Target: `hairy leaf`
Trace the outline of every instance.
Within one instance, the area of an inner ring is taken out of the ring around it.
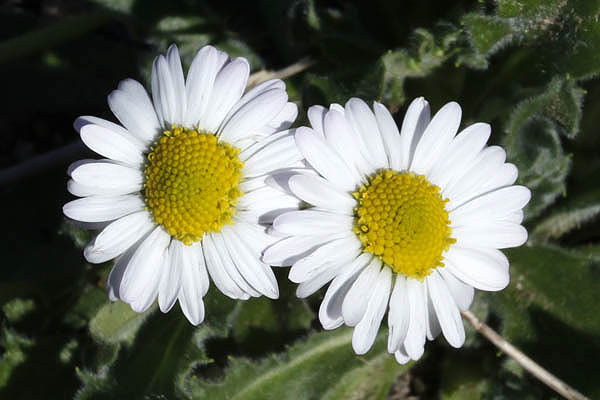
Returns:
[[[308,339],[293,346],[283,355],[269,357],[259,362],[238,358],[230,359],[224,382],[216,383],[200,379],[193,375],[187,376],[186,395],[191,398],[229,399],[233,400],[252,399],[273,399],[290,398],[299,399],[344,398],[349,393],[355,390],[372,397],[361,397],[370,399],[385,398],[394,378],[407,368],[396,363],[390,363],[385,359],[394,357],[385,352],[387,332],[381,332],[372,350],[363,357],[356,356],[351,348],[352,331],[345,328],[311,335]]]

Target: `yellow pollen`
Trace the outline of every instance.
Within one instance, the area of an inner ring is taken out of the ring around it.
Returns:
[[[408,172],[399,172],[391,170],[380,170],[369,178],[368,182],[360,187],[353,195],[358,203],[355,213],[354,231],[363,245],[364,250],[377,256],[397,273],[421,280],[432,272],[435,268],[443,266],[442,254],[456,240],[451,237],[450,221],[444,204],[449,200],[442,198],[439,187],[430,183],[424,176]]]
[[[145,182],[144,193],[146,206],[152,214],[154,221],[164,227],[172,237],[188,245],[201,240],[205,232],[219,232],[224,225],[232,223],[237,199],[243,194],[240,190],[241,172],[243,164],[238,157],[239,149],[218,140],[214,135],[206,132],[175,126],[164,132],[151,148],[145,170]]]

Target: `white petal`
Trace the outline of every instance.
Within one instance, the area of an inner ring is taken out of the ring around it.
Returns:
[[[164,264],[163,258],[165,255],[165,251],[171,239],[169,235],[164,232],[161,227],[156,227],[137,249],[131,259],[121,281],[119,291],[121,299],[129,303],[136,312],[141,312],[152,304],[156,295],[161,274],[161,268]]]
[[[292,235],[326,235],[352,231],[353,218],[349,216],[322,211],[306,210],[288,212],[277,217],[273,222],[273,228],[283,234]]]
[[[86,186],[97,188],[102,193],[115,195],[122,194],[126,194],[138,191],[142,188],[143,180],[143,175],[140,170],[109,162],[97,162],[95,163],[85,163],[74,169],[71,173],[73,180]]]
[[[394,120],[387,108],[380,103],[374,102],[373,108],[377,122],[384,144],[390,168],[394,170],[401,170],[403,166],[402,161],[400,133]]]
[[[321,139],[325,140],[324,129],[324,121],[325,115],[328,110],[324,107],[320,105],[313,105],[308,109],[307,114],[310,124],[314,131],[318,134]]]
[[[352,234],[346,237],[332,241],[323,245],[310,254],[294,263],[289,272],[288,278],[293,282],[300,283],[310,279],[314,276],[329,268],[348,263],[357,257],[363,244]]]
[[[212,235],[208,234],[205,234],[202,241],[202,246],[208,272],[218,289],[227,296],[234,299],[247,299],[251,296],[241,290],[229,276],[226,271],[213,241]]]
[[[313,294],[320,289],[334,278],[344,266],[343,264],[337,264],[323,270],[319,273],[313,276],[309,279],[300,283],[297,288],[296,293],[297,298],[304,298],[308,297]]]
[[[389,166],[382,138],[374,114],[365,102],[357,98],[352,98],[345,104],[345,115],[353,128],[359,135],[362,140],[362,146],[363,154],[370,163],[376,168],[386,168]]]
[[[266,249],[263,254],[262,260],[266,263],[275,266],[290,266],[298,260],[313,252],[318,247],[333,239],[329,236],[311,236],[291,236],[275,243]]]
[[[374,286],[381,269],[381,262],[378,258],[374,257],[366,268],[364,268],[346,295],[342,305],[342,315],[347,326],[354,326],[358,324],[365,314],[370,297],[373,295]]]
[[[427,326],[427,305],[425,289],[425,285],[416,279],[409,278],[407,281],[407,293],[409,301],[409,324],[404,344],[406,352],[411,359],[418,360],[422,355],[424,351],[424,345],[426,340]]]
[[[429,292],[427,285],[424,285],[426,294],[427,306],[426,304],[427,310],[426,316],[427,316],[426,322],[427,330],[427,339],[433,341],[442,331],[441,326],[435,311],[432,301],[428,292]]]
[[[241,161],[246,162],[251,158],[256,155],[263,150],[265,150],[273,143],[288,136],[293,136],[296,130],[292,129],[293,130],[284,131],[259,139],[252,144],[246,147],[240,152],[239,157]]]
[[[192,245],[191,248],[198,253],[198,260],[197,273],[196,277],[199,281],[200,295],[201,297],[205,296],[209,289],[210,283],[209,277],[206,265],[203,249],[202,242],[197,242]]]
[[[180,125],[183,124],[186,113],[187,99],[185,93],[185,87],[184,76],[180,56],[176,45],[172,44],[168,49],[166,58],[169,68],[171,80],[171,86],[173,87],[175,94],[175,107],[176,111],[174,115],[174,120],[173,122]]]
[[[204,319],[204,308],[203,297],[206,292],[205,271],[204,262],[200,243],[194,243],[192,246],[183,246],[182,261],[181,286],[178,297],[183,312],[187,319],[194,325],[199,325]]]
[[[193,295],[189,295],[182,289],[178,297],[182,311],[190,323],[196,326],[203,322],[205,316],[205,312],[204,303],[202,298],[194,298]]]
[[[268,186],[262,186],[260,188],[246,192],[238,199],[237,208],[239,210],[257,209],[262,208],[266,204],[269,209],[273,208],[277,200],[282,196],[286,195]]]
[[[224,66],[217,75],[214,84],[211,97],[207,107],[202,115],[200,128],[215,133],[230,110],[241,97],[246,85],[249,74],[249,65],[246,59],[242,58],[237,58]]]
[[[371,260],[372,256],[368,253],[363,253],[341,271],[335,278],[330,285],[320,306],[319,313],[319,319],[325,330],[334,329],[342,325],[344,321],[342,315],[342,305],[347,293],[359,274]]]
[[[132,182],[125,182],[119,181],[116,185],[113,183],[101,178],[102,182],[98,182],[92,179],[88,184],[72,179],[67,182],[67,190],[72,194],[79,197],[96,196],[111,196],[136,192],[141,190],[141,182],[135,190],[131,190]],[[69,176],[72,176],[74,171],[87,164],[110,164],[129,169],[127,175],[131,175],[134,170],[110,159],[83,159],[74,162],[68,166],[67,172]],[[141,178],[141,172],[137,172],[139,173]],[[80,175],[77,179],[81,179]],[[137,168],[135,171],[139,171]]]
[[[345,114],[345,110],[343,106],[337,103],[331,103],[329,107],[329,111],[336,111],[342,113],[343,115]]]
[[[408,328],[410,315],[410,310],[407,289],[407,281],[405,277],[401,275],[397,275],[389,303],[388,324],[389,329],[388,344],[388,352],[393,353],[402,346],[406,336]]]
[[[314,206],[345,214],[352,215],[354,207],[356,206],[356,201],[349,193],[341,191],[333,186],[327,181],[319,177],[313,177],[298,174],[290,178],[289,183],[290,188],[295,195],[306,202]]]
[[[509,284],[509,276],[508,269],[503,261],[480,249],[468,249],[453,245],[448,251],[445,257],[445,267],[459,279],[469,285],[481,290],[492,291],[496,291],[504,289]]]
[[[296,130],[295,137],[296,143],[301,153],[306,159],[324,178],[328,180],[334,185],[341,189],[350,191],[356,189],[356,182],[354,177],[349,171],[341,157],[323,140],[313,133],[310,128],[301,127]]]
[[[219,57],[218,51],[213,46],[204,46],[195,56],[189,69],[185,85],[187,97],[187,103],[186,114],[184,122],[184,126],[194,126],[198,124],[200,119],[209,103],[211,96],[215,79],[217,74],[223,65],[221,61],[225,62],[225,59]]]
[[[123,136],[131,136],[132,141],[136,142],[139,147],[143,146],[143,142],[136,137],[132,135],[129,131],[121,126],[110,121],[105,120],[97,117],[89,116],[82,116],[75,119],[73,126],[78,133],[81,133],[81,130],[84,126],[92,124],[93,125],[97,125],[106,129],[114,131],[119,134]]]
[[[146,90],[140,83],[132,79],[127,79],[120,82],[118,89],[110,93],[108,97],[108,102],[110,109],[128,131],[146,144],[151,143],[160,131],[160,125],[154,107]]]
[[[274,299],[278,298],[279,292],[277,284],[271,268],[263,264],[259,259],[260,254],[254,254],[246,244],[243,237],[233,227],[227,226],[222,229],[222,233],[227,236],[225,239],[231,256],[236,264],[245,280],[255,289],[267,297]]]
[[[477,223],[483,220],[499,220],[513,213],[522,209],[529,201],[531,197],[531,193],[529,189],[523,186],[511,186],[496,190],[476,198],[463,204],[457,208],[451,211],[449,216],[453,227]]]
[[[495,190],[512,185],[516,180],[518,176],[518,169],[512,164],[501,164],[495,168],[495,172],[491,175],[488,175],[486,180],[485,178],[485,174],[481,174],[477,181],[472,185],[470,189],[466,190],[455,197],[455,200],[448,203],[448,208],[452,209],[456,208],[465,203],[480,196]],[[494,169],[491,165],[489,169]]]
[[[119,218],[134,212],[143,210],[145,206],[143,200],[137,195],[122,195],[120,196],[95,196],[82,198],[71,201],[63,206],[63,213],[68,217],[72,219],[84,222],[96,222],[111,221]]]
[[[67,188],[68,192],[75,196],[80,197],[95,196],[112,195],[114,194],[112,190],[108,190],[100,189],[96,187],[84,185],[75,181],[71,179],[67,181]]]
[[[288,185],[290,177],[298,174],[314,176],[318,176],[318,174],[315,170],[311,168],[292,167],[279,170],[272,172],[269,176],[265,178],[265,184],[276,189],[286,193],[292,194],[291,190]]]
[[[394,352],[394,355],[397,362],[401,364],[405,364],[408,363],[411,359],[406,353],[404,348],[403,348]]]
[[[300,201],[294,196],[279,192],[269,187],[265,187],[246,194],[239,199],[235,219],[246,221],[253,224],[272,224],[273,220],[280,215],[286,212],[297,210],[300,205]],[[260,202],[261,197],[264,201]]]
[[[132,166],[137,167],[141,166],[144,161],[142,153],[144,149],[138,145],[136,141],[132,140],[132,136],[128,137],[117,132],[98,125],[88,124],[81,128],[80,133],[82,141],[93,151],[107,158],[125,163]]]
[[[352,343],[354,351],[359,355],[364,354],[370,349],[374,342],[382,320],[386,310],[391,288],[391,272],[390,268],[382,268],[378,276],[375,284],[373,288],[373,293],[369,300],[364,316],[356,326],[353,333]]]
[[[296,104],[292,102],[287,102],[278,114],[265,125],[261,127],[254,130],[254,134],[258,136],[265,137],[276,133],[285,130],[289,129],[296,119],[298,114],[298,108]]]
[[[456,245],[463,247],[475,248],[479,247],[494,248],[500,249],[520,246],[527,241],[528,234],[525,228],[518,224],[496,221],[483,221],[483,223],[459,226],[452,229],[452,236],[457,240]]]
[[[110,224],[87,245],[84,251],[84,256],[89,263],[100,263],[108,261],[122,254],[148,233],[154,226],[154,224],[148,212],[144,210],[120,218]]]
[[[418,97],[412,101],[407,110],[402,124],[400,138],[400,144],[402,168],[399,170],[408,170],[411,164],[416,147],[420,140],[425,129],[430,121],[430,110],[428,102],[422,97]]]
[[[504,222],[509,222],[513,223],[520,224],[523,222],[524,216],[523,210],[519,210],[510,213],[503,217]]]
[[[221,233],[213,233],[211,235],[216,250],[219,254],[222,267],[231,280],[245,293],[253,297],[258,297],[261,295],[259,291],[252,287],[244,277],[245,269],[245,265],[240,265],[236,262],[238,258],[233,258],[234,251],[231,247],[230,241],[234,239],[227,237]]]
[[[183,249],[184,244],[177,240],[172,240],[167,250],[165,250],[164,264],[162,267],[162,274],[160,279],[158,297],[158,302],[160,310],[165,313],[169,311],[176,302],[180,290],[181,280],[181,271],[184,260]]]
[[[489,124],[483,123],[476,123],[469,126],[462,131],[454,138],[444,154],[434,166],[428,175],[428,179],[433,183],[443,189],[455,177],[462,177],[479,153],[484,147],[491,133],[491,128]]]
[[[250,156],[245,162],[243,168],[243,177],[251,177],[263,175],[279,168],[288,167],[299,161],[303,158],[295,144],[293,131],[286,131],[290,133],[283,133],[275,140],[268,141],[268,144]]]
[[[120,300],[120,295],[119,290],[124,273],[133,255],[141,243],[141,240],[131,247],[120,257],[116,261],[114,265],[109,274],[107,281],[107,288],[108,296],[110,301],[115,301]]]
[[[234,143],[241,139],[249,137],[257,129],[265,125],[277,115],[283,108],[287,102],[288,97],[285,90],[277,89],[271,89],[260,94],[241,107],[232,115],[230,119],[225,121],[221,133],[221,139],[230,143]]]
[[[432,303],[444,336],[450,345],[456,348],[460,348],[464,344],[465,338],[465,333],[464,328],[459,310],[447,287],[445,282],[441,276],[437,271],[435,271],[426,277],[428,287],[428,293]]]
[[[331,110],[325,115],[324,122],[324,129],[326,141],[335,152],[342,158],[353,177],[355,182],[361,181],[363,175],[369,175],[375,171],[375,167],[361,154],[361,149],[365,147],[361,143],[362,140],[349,123],[342,112]]]
[[[173,86],[171,74],[168,62],[162,54],[155,58],[153,65],[151,81],[152,92],[152,96],[156,111],[162,126],[168,129],[172,124],[176,123],[176,117],[178,113],[177,94]]]
[[[427,127],[417,145],[410,168],[410,170],[416,173],[425,175],[429,173],[440,157],[450,144],[456,133],[460,124],[461,114],[461,108],[456,102],[450,102],[445,105],[436,113]]]
[[[502,166],[506,157],[506,153],[500,146],[492,146],[485,149],[481,152],[473,163],[472,167],[459,180],[453,180],[447,187],[442,190],[442,195],[450,200],[447,206],[448,209],[453,209],[481,194],[486,191],[484,188],[488,180],[497,173]]]
[[[235,104],[227,114],[224,120],[224,124],[239,110],[245,106],[249,103],[253,102],[256,98],[262,95],[266,92],[272,90],[278,90],[285,91],[286,86],[282,80],[278,79],[272,79],[261,83],[255,86],[246,92]],[[268,123],[268,120],[264,121]]]
[[[455,302],[460,310],[464,311],[468,310],[473,300],[474,296],[474,288],[471,286],[464,283],[457,278],[446,268],[438,268],[437,270],[441,275],[444,279],[449,290]]]

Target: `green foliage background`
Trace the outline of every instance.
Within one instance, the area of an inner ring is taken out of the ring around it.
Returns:
[[[463,106],[463,126],[480,120],[493,124],[492,142],[506,147],[510,161],[520,168],[520,183],[532,188],[533,198],[525,212],[530,238],[524,247],[507,252],[511,261],[511,286],[499,293],[478,293],[472,310],[535,360],[591,398],[600,398],[600,224],[600,143],[598,131],[600,124],[600,0],[394,1],[259,0],[254,2],[105,0],[76,1],[62,0],[13,0],[0,7],[0,77],[2,90],[0,163],[2,222],[0,289],[0,399],[74,398],[79,399],[393,399],[416,398],[467,399],[530,399],[558,397],[469,328],[465,348],[455,351],[441,338],[427,345],[422,361],[399,367],[385,351],[387,331],[382,329],[373,349],[362,358],[352,354],[350,329],[323,332],[315,316],[323,292],[305,301],[296,299],[283,269],[276,273],[281,286],[281,300],[231,301],[212,288],[206,299],[207,319],[198,329],[189,325],[177,307],[165,316],[154,308],[138,316],[123,303],[109,303],[104,288],[110,265],[90,266],[83,260],[81,248],[91,235],[62,220],[61,206],[67,201],[65,167],[75,159],[92,156],[79,144],[70,124],[77,115],[95,115],[111,118],[104,97],[126,76],[148,82],[152,57],[175,41],[188,66],[198,47],[209,43],[250,60],[253,70],[281,68],[309,55],[317,63],[308,71],[287,80],[290,96],[303,111],[310,105],[345,101],[352,96],[385,102],[400,120],[410,98],[425,96],[435,110],[452,99]],[[41,169],[35,167],[20,175],[8,169],[60,148]],[[307,122],[302,110],[298,123]]]

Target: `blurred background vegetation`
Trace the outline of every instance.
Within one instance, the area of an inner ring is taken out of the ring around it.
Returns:
[[[478,120],[493,124],[492,142],[507,147],[509,160],[519,166],[521,183],[533,189],[533,198],[525,213],[530,240],[524,247],[507,252],[511,261],[511,286],[499,293],[477,293],[472,311],[545,367],[591,398],[600,398],[600,226],[597,216],[600,212],[600,81],[600,0],[395,1],[293,0],[267,1],[5,0],[0,8],[0,81],[4,100],[0,112],[0,191],[3,205],[0,282],[0,399],[172,399],[176,398],[239,399],[541,399],[558,397],[469,328],[465,347],[455,351],[441,337],[429,344],[421,361],[400,367],[385,350],[387,332],[383,328],[374,348],[363,358],[352,354],[350,329],[323,332],[315,316],[322,294],[298,301],[283,269],[277,272],[281,288],[281,300],[256,299],[234,303],[212,288],[206,299],[207,319],[198,329],[190,326],[177,307],[165,316],[154,308],[139,316],[122,303],[109,304],[104,285],[111,265],[91,266],[84,261],[81,248],[91,236],[63,220],[61,206],[71,198],[65,190],[67,165],[76,159],[95,156],[84,149],[71,125],[78,115],[95,115],[111,119],[105,97],[126,76],[148,83],[152,59],[172,42],[178,44],[186,67],[200,46],[210,43],[234,55],[248,58],[254,71],[279,69],[308,56],[316,62],[312,68],[287,80],[290,95],[302,111],[298,123],[306,123],[304,109],[313,104],[344,103],[351,95],[385,102],[400,120],[409,100],[424,95],[435,109],[454,99],[463,106],[463,127]]]

